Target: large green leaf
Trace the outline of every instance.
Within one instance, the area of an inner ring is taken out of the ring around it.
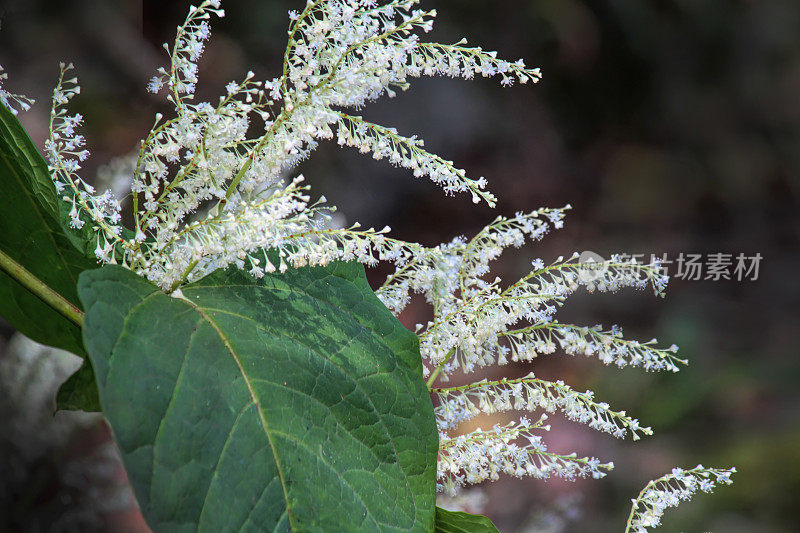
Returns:
[[[487,517],[480,515],[474,515],[462,512],[455,512],[438,507],[436,508],[435,529],[435,533],[498,533],[497,529]]]
[[[0,249],[72,303],[78,307],[77,282],[79,274],[86,269],[96,268],[97,263],[78,250],[73,241],[75,237],[62,224],[59,199],[44,160],[15,116],[4,106],[0,105],[0,214]],[[84,357],[79,328],[54,310],[4,272],[0,271],[0,314],[14,327],[35,341],[67,350]],[[97,395],[89,365],[85,362],[81,369],[60,393],[60,406],[89,410],[98,410]]]
[[[120,267],[108,266],[81,274],[78,291],[86,307],[84,341],[97,375],[103,410],[112,427],[141,508],[154,531],[420,531],[433,530],[437,437],[431,402],[424,383],[417,339],[388,312],[371,290],[360,265],[339,263],[325,267],[294,269],[257,280],[236,269],[222,270],[182,289],[183,298],[169,297],[149,282]]]

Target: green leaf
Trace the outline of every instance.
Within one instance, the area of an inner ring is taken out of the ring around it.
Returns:
[[[0,105],[0,217],[0,249],[73,304],[80,307],[77,292],[77,279],[82,270],[97,268],[97,263],[76,248],[61,220],[59,199],[44,160],[15,116],[4,106]],[[16,329],[37,342],[67,350],[85,358],[79,328],[50,307],[4,272],[0,270],[0,314]],[[85,362],[65,391],[59,393],[60,398],[71,397],[70,407],[94,411],[99,407],[91,367]]]
[[[480,515],[474,515],[462,512],[456,512],[437,507],[436,506],[435,533],[498,533],[497,529],[487,517]]]
[[[434,521],[436,464],[438,441],[431,401],[423,379],[417,336],[402,327],[371,291],[361,265],[338,263],[325,267],[293,269],[257,280],[235,268],[217,272],[196,283],[182,287],[183,298],[168,297],[153,284],[120,267],[108,266],[81,274],[78,291],[86,307],[84,341],[97,375],[103,411],[112,428],[143,513],[153,531],[402,531],[432,531]]]
[[[101,409],[95,377],[90,361],[86,357],[81,367],[62,384],[57,392],[56,401],[57,408],[63,410],[81,410],[89,412],[99,412]]]

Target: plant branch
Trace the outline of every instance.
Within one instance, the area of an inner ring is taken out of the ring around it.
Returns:
[[[0,251],[0,268],[4,271],[12,278],[30,291],[53,309],[69,320],[80,328],[83,324],[83,319],[84,313],[65,298],[1,250]]]
[[[445,357],[435,368],[431,374],[426,384],[429,390],[431,390],[432,385],[439,374],[442,370],[444,366],[451,358],[455,353],[456,349],[454,346],[448,353]]]

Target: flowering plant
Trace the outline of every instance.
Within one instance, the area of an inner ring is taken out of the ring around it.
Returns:
[[[468,193],[474,202],[496,203],[483,178],[473,179],[453,163],[426,150],[422,141],[350,113],[368,102],[406,88],[412,78],[427,75],[498,77],[503,85],[540,81],[540,71],[461,41],[451,45],[422,41],[437,13],[414,8],[417,0],[309,0],[301,12],[290,11],[289,37],[279,77],[258,81],[252,72],[228,84],[216,103],[194,101],[200,55],[209,37],[211,17],[225,15],[219,0],[206,0],[192,8],[167,50],[170,62],[149,82],[148,91],[166,94],[175,116],[158,115],[124,174],[130,185],[132,228],[122,226],[122,205],[110,190],[99,194],[77,174],[89,153],[77,129],[83,117],[70,114],[66,105],[81,91],[70,65],[62,64],[53,97],[45,165],[14,117],[13,104],[25,108],[32,102],[1,88],[3,183],[38,214],[32,220],[4,222],[0,254],[3,290],[15,294],[0,310],[20,330],[42,342],[69,349],[87,359],[58,395],[61,408],[101,409],[110,422],[144,515],[154,530],[193,529],[493,529],[485,518],[435,509],[435,495],[505,475],[542,477],[604,477],[614,464],[549,449],[544,440],[548,413],[557,413],[618,437],[653,434],[633,417],[563,383],[534,376],[447,386],[451,377],[555,352],[595,356],[607,364],[674,371],[687,362],[676,356],[677,348],[625,339],[619,328],[585,327],[558,322],[554,314],[567,297],[581,287],[601,291],[650,287],[662,297],[668,280],[657,263],[645,265],[615,257],[599,263],[582,261],[578,254],[547,263],[537,258],[528,274],[508,285],[490,275],[489,263],[510,247],[519,247],[561,227],[569,206],[499,217],[470,239],[459,237],[433,248],[392,238],[387,228],[336,227],[324,196],[314,201],[302,176],[285,177],[326,138],[429,178],[449,194]],[[641,531],[658,524],[664,509],[717,482],[729,483],[731,471],[699,467],[651,482],[634,502],[627,530]],[[513,410],[540,413],[505,425],[459,434],[459,424],[480,414]],[[423,294],[434,317],[411,334],[396,319],[413,293]],[[374,293],[362,270],[381,261],[393,263],[395,270]],[[32,240],[34,255],[20,244]],[[251,134],[255,122],[264,133]]]

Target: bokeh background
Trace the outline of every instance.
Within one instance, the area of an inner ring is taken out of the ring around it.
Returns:
[[[560,313],[560,320],[583,324],[622,324],[628,337],[678,344],[692,364],[678,374],[662,375],[604,367],[594,360],[554,354],[532,364],[539,376],[563,380],[627,411],[654,428],[656,435],[634,444],[555,420],[550,446],[615,461],[616,468],[605,480],[568,482],[505,478],[482,488],[483,496],[470,499],[505,532],[622,531],[631,499],[647,481],[679,465],[737,466],[736,483],[666,514],[663,531],[796,532],[800,492],[800,365],[798,355],[800,268],[800,4],[795,0],[508,0],[424,0],[440,14],[430,38],[446,42],[462,38],[541,67],[545,78],[537,85],[502,88],[493,80],[422,79],[394,100],[381,100],[362,111],[368,119],[424,136],[428,148],[455,161],[474,176],[485,176],[499,199],[496,210],[473,205],[467,195],[447,199],[431,182],[326,143],[301,168],[318,194],[324,193],[350,221],[393,229],[396,236],[430,245],[475,232],[497,215],[572,203],[565,228],[537,244],[506,252],[494,271],[510,281],[523,274],[531,258],[549,259],[579,251],[669,254],[720,252],[764,256],[756,281],[672,281],[665,301],[635,290],[611,295],[575,294]],[[85,133],[93,153],[85,174],[134,149],[165,102],[143,91],[147,80],[166,58],[159,44],[170,39],[188,7],[184,0],[0,0],[0,62],[11,76],[7,88],[37,98],[37,106],[20,118],[39,147],[46,135],[48,103],[60,60],[75,62],[83,90],[73,107],[86,117]],[[99,417],[49,416],[48,395],[74,364],[25,346],[7,325],[0,322],[0,531],[145,531],[104,423]],[[201,63],[200,97],[214,100],[225,84],[250,69],[264,79],[277,73],[286,39],[287,11],[301,6],[301,0],[228,0],[226,18],[213,24],[212,40]],[[417,300],[401,318],[409,327],[427,318],[425,306]],[[532,368],[521,364],[488,375],[518,375]],[[378,285],[387,271],[378,269],[369,274]]]

